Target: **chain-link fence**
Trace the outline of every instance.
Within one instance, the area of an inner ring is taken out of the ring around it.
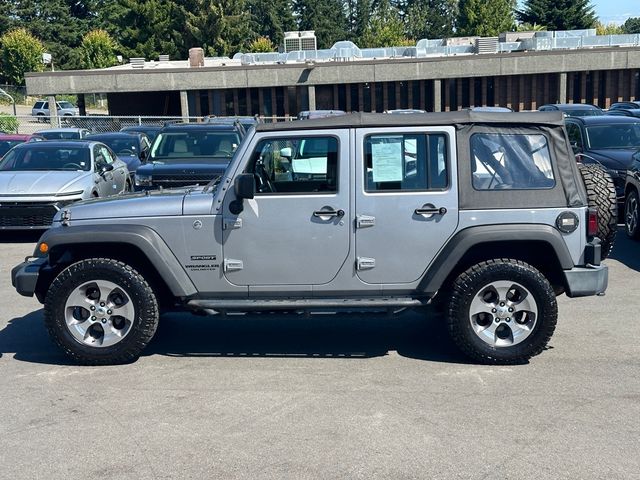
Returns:
[[[40,131],[55,128],[81,128],[93,133],[98,133],[118,131],[124,127],[140,125],[153,125],[162,126],[167,124],[187,121],[197,123],[205,121],[207,117],[156,117],[134,116],[75,116],[53,117],[20,115],[16,116],[10,115],[0,115],[0,130],[7,133],[34,134]],[[292,120],[292,117],[259,117],[259,120],[267,123]]]

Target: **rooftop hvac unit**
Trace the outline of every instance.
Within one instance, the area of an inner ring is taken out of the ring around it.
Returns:
[[[478,54],[483,54],[494,53],[498,52],[499,44],[498,37],[486,37],[482,38],[476,38],[476,50]]]
[[[317,45],[315,33],[314,31],[295,31],[291,32],[285,32],[284,45],[284,49],[285,53],[304,50],[317,50]]]
[[[132,67],[133,68],[144,68],[145,64],[145,58],[135,57],[137,58],[130,58],[129,60]]]

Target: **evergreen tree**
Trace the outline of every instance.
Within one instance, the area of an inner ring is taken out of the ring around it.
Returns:
[[[291,0],[248,0],[248,8],[252,18],[252,29],[257,35],[266,37],[277,45],[283,44],[284,31],[291,31],[296,29],[296,23],[293,14]]]
[[[294,12],[298,20],[298,28],[301,30],[314,30],[317,38],[318,48],[330,48],[335,42],[349,38],[347,18],[342,0],[294,0],[293,6]]]
[[[85,35],[79,48],[82,67],[88,69],[93,69],[106,68],[117,64],[117,61],[115,52],[117,47],[116,43],[106,31],[98,29],[89,32]]]
[[[496,36],[505,31],[512,31],[515,27],[515,20],[514,16],[516,3],[516,0],[460,0],[459,4],[458,31],[461,35],[476,36]]]
[[[25,29],[19,28],[5,33],[0,39],[0,71],[2,72],[3,80],[14,85],[24,85],[24,75],[26,72],[43,71],[42,55],[44,52],[44,47],[42,43]]]
[[[100,0],[98,16],[102,27],[122,46],[122,55],[128,58],[135,57],[144,57],[148,59],[155,59],[161,54],[167,54],[174,58],[185,58],[187,54],[183,34],[185,30],[185,10],[173,0]]]
[[[518,21],[534,24],[542,25],[553,31],[563,30],[587,29],[596,27],[597,18],[592,4],[590,0],[526,0],[523,9],[517,12]]]
[[[622,27],[625,33],[628,34],[635,34],[640,33],[640,17],[633,17],[626,20]]]
[[[232,55],[246,48],[255,36],[251,29],[251,19],[244,0],[195,0],[195,9],[187,12],[186,22],[188,30],[196,45],[204,48],[206,55],[215,56]]]
[[[404,25],[400,17],[400,13],[398,9],[390,4],[389,0],[380,0],[371,17],[368,27],[365,32],[359,40],[359,46],[365,48],[400,46],[408,43],[405,34]]]
[[[407,14],[405,18],[407,31],[409,37],[417,40],[426,38],[431,39],[436,39],[449,37],[454,34],[456,19],[458,12],[458,0],[410,0],[407,4]]]

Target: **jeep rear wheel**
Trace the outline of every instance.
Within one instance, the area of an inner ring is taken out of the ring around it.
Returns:
[[[103,365],[127,363],[137,359],[155,333],[158,324],[159,310],[155,295],[143,276],[126,264],[112,259],[87,259],[71,265],[56,277],[48,290],[45,301],[45,324],[53,341],[68,355],[79,363],[89,365]]]
[[[545,348],[555,329],[557,318],[557,306],[555,294],[549,282],[537,269],[521,261],[510,259],[497,259],[478,263],[463,273],[455,280],[447,314],[449,330],[453,340],[460,349],[471,358],[482,363],[497,364],[519,364],[525,362]]]
[[[598,217],[598,231],[597,235],[601,241],[601,254],[603,260],[607,258],[613,249],[617,229],[618,213],[617,196],[614,183],[610,176],[603,168],[598,165],[592,164],[578,164],[587,192],[589,207],[597,209]]]

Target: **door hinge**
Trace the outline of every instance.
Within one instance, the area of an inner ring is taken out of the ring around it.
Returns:
[[[238,218],[230,220],[225,220],[224,223],[224,230],[226,230],[237,229],[242,228],[242,220],[241,218]]]
[[[357,257],[357,270],[364,270],[371,269],[375,268],[375,260],[374,258],[362,257]]]
[[[243,261],[234,259],[224,259],[223,266],[225,274],[227,272],[239,271],[243,269]]]
[[[359,228],[363,228],[375,226],[375,218],[374,216],[362,215],[358,215],[356,218],[356,227]]]

